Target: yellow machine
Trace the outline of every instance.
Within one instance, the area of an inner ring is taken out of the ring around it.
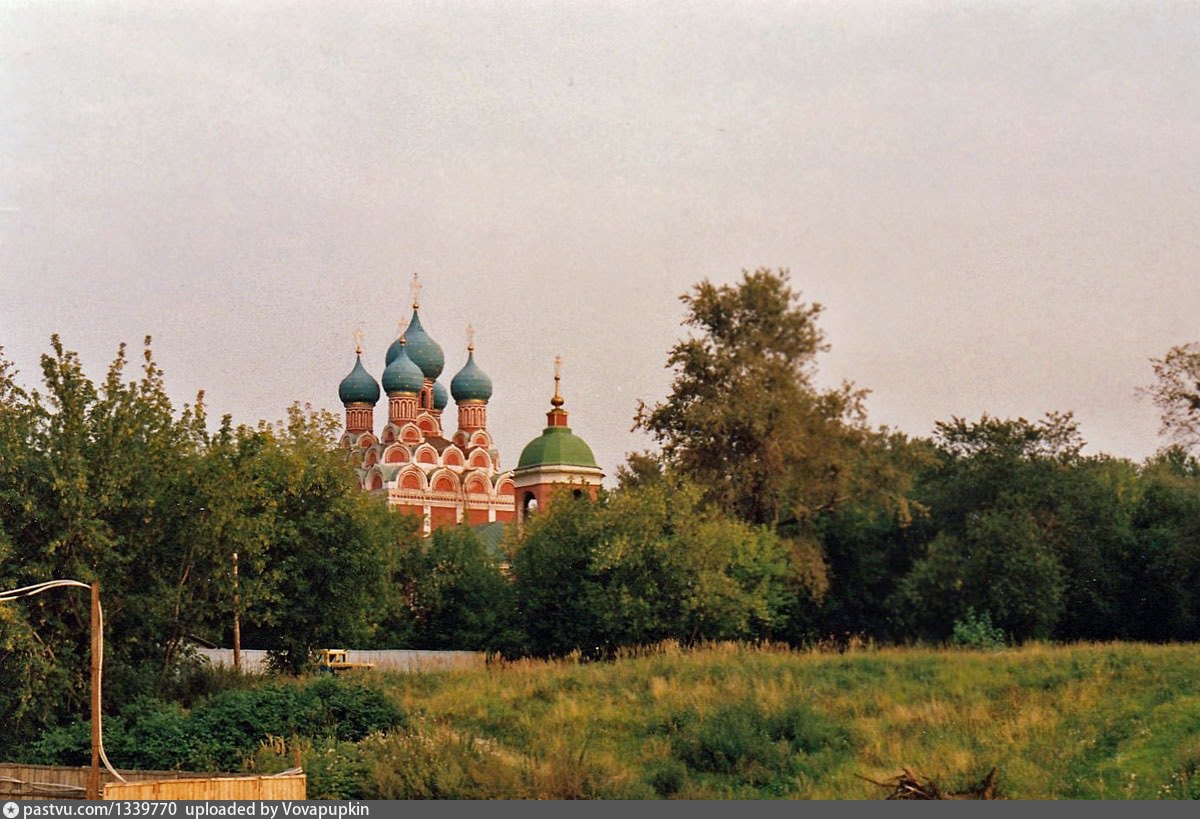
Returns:
[[[371,669],[375,667],[375,663],[363,662],[348,662],[348,652],[344,649],[323,649],[321,653],[319,665],[320,669],[331,673],[360,669]]]

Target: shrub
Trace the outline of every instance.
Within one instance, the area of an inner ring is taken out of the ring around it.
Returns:
[[[834,758],[850,751],[850,741],[845,733],[806,705],[800,704],[775,713],[764,713],[756,704],[743,702],[723,706],[700,719],[688,712],[669,717],[665,724],[678,757],[692,769],[698,772],[731,775],[741,782],[755,786],[778,785],[802,772],[818,773]],[[657,791],[659,783],[652,782]]]
[[[649,783],[657,795],[664,798],[668,798],[676,794],[682,789],[687,777],[687,767],[677,759],[671,758],[659,763],[649,770]]]
[[[266,737],[302,737],[346,743],[358,741],[370,734],[403,724],[406,716],[380,692],[362,685],[327,677],[302,685],[278,682],[252,689],[227,690],[201,702],[188,713],[178,706],[143,697],[128,705],[119,716],[104,719],[105,748],[115,765],[137,769],[177,769],[235,771]],[[90,722],[82,721],[47,731],[30,748],[27,761],[45,764],[80,765],[90,762]]]
[[[954,623],[951,638],[951,644],[959,647],[982,650],[991,650],[1003,648],[1008,644],[1003,630],[993,625],[990,615],[986,610],[977,616],[974,609],[969,607],[965,616]]]

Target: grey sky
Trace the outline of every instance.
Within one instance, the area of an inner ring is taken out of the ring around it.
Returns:
[[[478,361],[496,383],[489,417],[507,467],[544,423],[555,353],[563,355],[566,408],[608,472],[646,440],[628,432],[637,398],[660,399],[667,392],[666,350],[681,333],[678,295],[702,278],[731,282],[744,267],[788,267],[807,298],[827,305],[822,324],[834,349],[820,364],[823,382],[850,379],[871,390],[871,419],[921,436],[950,415],[1040,416],[1045,410],[1075,410],[1091,450],[1141,458],[1157,448],[1155,412],[1133,393],[1151,377],[1147,359],[1200,335],[1200,48],[1200,5],[1192,3],[387,3],[7,3],[0,8],[0,343],[31,386],[55,330],[98,378],[122,339],[136,347],[148,332],[178,402],[205,388],[211,412],[246,422],[278,418],[294,398],[337,410],[336,385],[353,365],[353,328],[365,329],[368,366],[376,375],[407,306],[410,274],[423,274],[423,324],[447,351],[446,384],[465,360],[465,325],[477,326]]]

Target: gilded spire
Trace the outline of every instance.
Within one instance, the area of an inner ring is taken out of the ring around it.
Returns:
[[[555,368],[554,374],[555,388],[555,392],[553,397],[551,403],[556,409],[560,408],[564,404],[564,400],[560,394],[561,366],[562,361],[561,356],[556,356],[554,360]]]

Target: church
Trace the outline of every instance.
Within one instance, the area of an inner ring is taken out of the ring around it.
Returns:
[[[440,381],[446,360],[442,348],[423,328],[420,318],[420,282],[414,274],[412,317],[386,351],[385,367],[378,382],[362,365],[361,333],[356,333],[356,363],[339,387],[339,397],[345,409],[345,431],[340,442],[354,460],[364,490],[386,495],[390,508],[419,517],[424,534],[445,526],[520,522],[559,491],[595,498],[604,476],[586,442],[571,431],[559,388],[560,376],[557,358],[555,364],[555,388],[543,433],[526,444],[514,469],[505,471],[488,425],[487,408],[493,392],[493,383],[476,361],[472,330],[468,328],[466,361],[450,382],[449,391]],[[382,394],[386,396],[387,417],[377,435],[374,414]],[[451,397],[456,405],[456,429],[450,434],[446,414]]]

